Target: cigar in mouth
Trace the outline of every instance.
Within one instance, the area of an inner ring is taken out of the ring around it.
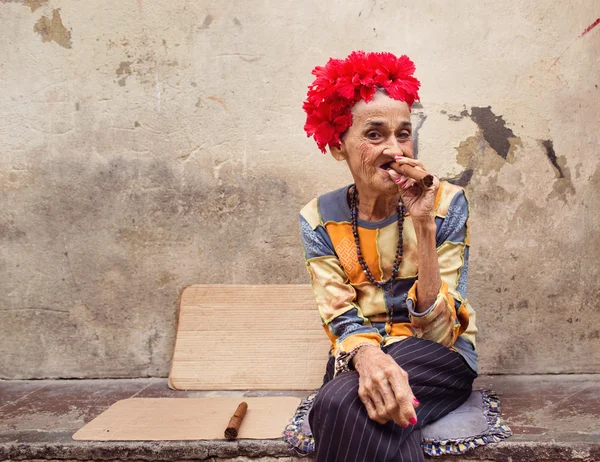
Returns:
[[[425,172],[410,165],[406,164],[399,164],[396,162],[390,162],[381,166],[385,170],[391,168],[397,172],[405,176],[414,180],[415,182],[420,183],[426,188],[429,188],[433,183],[433,175],[427,172]]]
[[[240,427],[245,416],[248,408],[247,402],[241,402],[238,406],[235,412],[231,418],[225,431],[224,435],[227,440],[233,440],[237,438]]]

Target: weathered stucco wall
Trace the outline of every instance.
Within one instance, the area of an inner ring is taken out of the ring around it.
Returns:
[[[420,157],[431,170],[466,185],[471,199],[474,232],[468,296],[478,312],[482,371],[503,373],[600,372],[600,234],[599,81],[600,27],[592,27],[600,14],[597,0],[575,2],[566,7],[562,1],[513,2],[508,0],[451,2],[323,1],[150,1],[0,0],[0,378],[166,376],[173,342],[177,293],[191,283],[307,283],[298,236],[297,212],[312,197],[351,182],[344,166],[321,154],[303,132],[302,104],[313,66],[356,49],[387,50],[412,57],[423,85],[421,106],[414,110]]]

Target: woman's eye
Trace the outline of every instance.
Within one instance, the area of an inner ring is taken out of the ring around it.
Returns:
[[[378,139],[380,135],[379,134],[379,133],[375,131],[372,131],[367,133],[367,138],[372,139]]]
[[[403,132],[399,134],[398,137],[402,139],[408,139],[410,136],[411,135],[407,132]]]

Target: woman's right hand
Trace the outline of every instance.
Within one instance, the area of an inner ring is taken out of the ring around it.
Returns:
[[[405,428],[410,424],[417,424],[415,409],[420,404],[413,394],[408,381],[408,374],[395,362],[391,356],[376,348],[360,348],[353,359],[355,368],[359,375],[359,389],[358,394],[366,409],[370,418],[383,425],[390,420]]]

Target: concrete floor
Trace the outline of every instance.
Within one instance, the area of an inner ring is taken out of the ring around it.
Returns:
[[[203,459],[224,460],[235,457],[273,457],[291,461],[287,445],[282,441],[264,441],[244,440],[236,442],[214,441],[174,442],[77,442],[72,440],[71,435],[118,400],[134,397],[183,397],[286,395],[305,396],[307,392],[182,392],[168,389],[166,379],[139,379],[113,380],[66,380],[10,381],[0,382],[0,460],[50,459],[105,460],[164,460]],[[503,414],[514,435],[505,442],[472,451],[463,458],[447,458],[453,461],[472,459],[487,460],[600,460],[600,375],[539,375],[535,376],[485,376],[478,378],[475,387],[494,390],[501,396]]]

